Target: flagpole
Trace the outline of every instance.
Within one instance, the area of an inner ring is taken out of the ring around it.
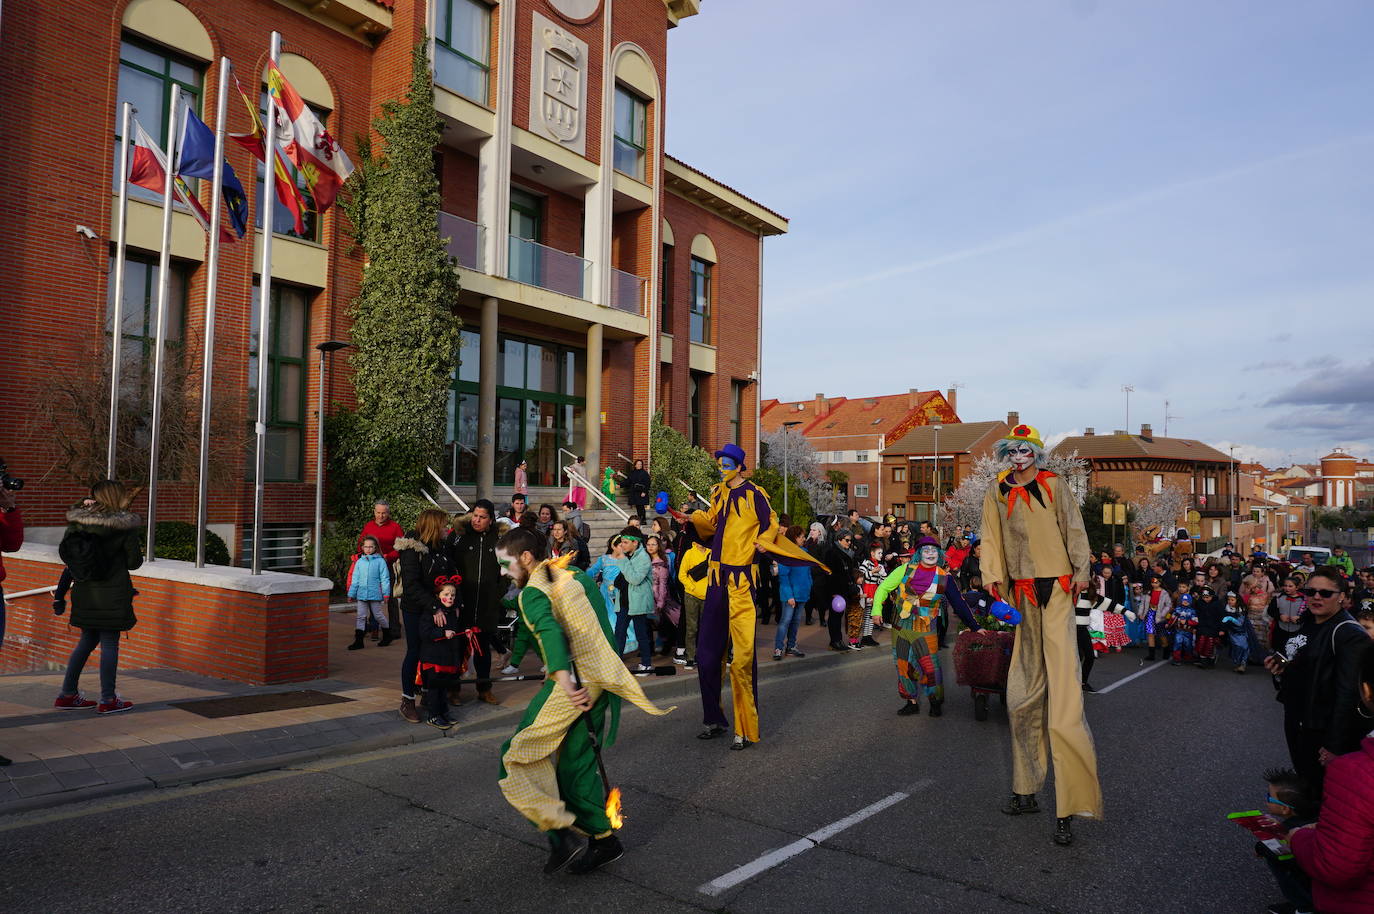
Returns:
[[[146,561],[155,561],[156,502],[158,485],[162,387],[165,356],[165,346],[170,289],[172,209],[176,173],[177,113],[180,91],[174,88],[169,102],[165,176],[159,272],[158,306],[152,399],[146,545]]]
[[[121,104],[120,180],[116,218],[116,255],[114,269],[114,304],[111,367],[111,388],[109,414],[109,436],[107,452],[106,478],[115,480],[120,390],[121,386],[122,326],[124,315],[124,295],[130,130],[134,107],[127,101]]]
[[[261,573],[261,561],[265,483],[270,348],[271,276],[274,204],[275,200],[276,112],[269,85],[267,118],[264,141],[264,189],[261,195],[262,253],[260,276],[257,400],[255,431],[256,440],[251,571],[255,575]],[[270,61],[274,67],[280,59],[281,34],[273,31],[270,42]]]
[[[205,318],[196,527],[196,567],[204,567],[208,516],[208,483],[212,396],[212,389],[218,269],[219,264],[225,127],[229,76],[231,65],[228,57],[221,57],[216,112],[214,156],[205,302]]]

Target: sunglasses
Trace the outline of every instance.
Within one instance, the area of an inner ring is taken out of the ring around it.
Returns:
[[[1310,587],[1306,587],[1299,590],[1303,595],[1309,598],[1319,596],[1323,599],[1329,599],[1337,595],[1340,591],[1332,589]]]

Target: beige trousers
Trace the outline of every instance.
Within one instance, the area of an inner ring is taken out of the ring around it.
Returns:
[[[1093,741],[1085,718],[1076,640],[1073,600],[1057,583],[1046,606],[1038,607],[1018,593],[1013,601],[1024,617],[1016,632],[1015,645],[1008,679],[1007,702],[1012,738],[1013,792],[1030,795],[1040,790],[1046,778],[1048,760],[1053,759],[1057,815],[1102,818],[1103,806]]]

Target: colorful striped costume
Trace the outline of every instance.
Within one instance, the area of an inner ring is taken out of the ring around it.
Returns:
[[[898,608],[892,634],[892,646],[899,696],[915,703],[923,692],[935,708],[944,698],[943,673],[938,654],[938,637],[934,627],[943,601],[947,602],[972,629],[977,627],[951,575],[937,566],[926,566],[917,561],[900,566],[889,574],[878,587],[873,600],[872,615],[878,618],[889,595],[896,591]]]

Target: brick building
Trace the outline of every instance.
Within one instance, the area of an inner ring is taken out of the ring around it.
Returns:
[[[1089,427],[1082,436],[1068,438],[1056,445],[1056,452],[1074,453],[1089,462],[1089,487],[1107,487],[1117,492],[1128,504],[1137,504],[1168,487],[1175,487],[1187,495],[1188,514],[1176,519],[1176,527],[1188,526],[1205,540],[1230,538],[1232,510],[1240,507],[1232,501],[1233,475],[1236,464],[1229,455],[1197,440],[1154,436],[1150,425],[1145,424],[1137,436],[1118,429],[1110,435],[1098,435]]]
[[[885,492],[884,513],[891,513],[900,519],[931,522],[939,526],[939,505],[970,475],[977,458],[991,454],[994,444],[1020,422],[1018,413],[1010,412],[1006,421],[931,423],[914,427],[883,450],[881,467]]]
[[[823,471],[839,470],[846,475],[845,494],[848,505],[866,515],[876,516],[890,510],[886,479],[880,471],[881,457],[888,442],[898,440],[913,428],[935,422],[957,423],[956,392],[922,391],[913,389],[904,394],[862,398],[829,397],[818,393],[812,400],[794,401],[765,400],[762,405],[761,426],[764,433],[774,432],[786,423],[801,423],[794,428],[816,449]]]
[[[699,11],[699,0],[242,0],[231,5],[203,0],[75,0],[58,11],[22,0],[9,6],[0,45],[8,94],[0,190],[8,285],[0,316],[7,345],[0,373],[5,459],[31,481],[24,503],[37,538],[53,534],[81,486],[65,476],[55,438],[71,432],[34,419],[48,375],[79,373],[102,361],[112,286],[109,270],[116,197],[111,187],[120,102],[131,99],[148,134],[165,143],[167,99],[179,87],[205,121],[213,123],[221,55],[230,58],[247,90],[261,89],[270,31],[283,33],[282,71],[351,153],[385,101],[400,98],[409,82],[411,48],[428,33],[444,134],[436,155],[442,198],[440,228],[458,265],[463,343],[450,397],[445,479],[486,492],[510,483],[516,463],[528,460],[531,485],[559,484],[558,467],[585,453],[591,468],[647,453],[649,418],[661,407],[671,423],[705,446],[757,439],[761,239],[787,231],[787,220],[742,194],[663,152],[668,31]],[[282,546],[276,566],[300,565],[300,541],[313,515],[320,342],[349,339],[348,305],[358,292],[362,266],[340,207],[309,216],[297,234],[278,208],[274,231],[271,419],[265,521]],[[246,429],[255,401],[249,394],[261,228],[222,250],[216,328],[215,393]],[[154,328],[161,209],[155,195],[134,189],[129,207],[125,350],[146,355]],[[175,213],[172,241],[172,356],[199,361],[206,275],[204,234],[185,211]],[[252,522],[251,440],[234,484],[212,488],[209,521],[237,553]],[[194,518],[195,463],[168,469],[158,491],[160,519]],[[352,395],[345,351],[327,377],[326,400],[348,405]],[[252,219],[258,219],[254,163],[246,152],[229,143],[226,156],[250,189]],[[231,97],[229,130],[248,131],[248,113]],[[104,449],[104,417],[90,422]],[[94,240],[73,232],[78,224],[94,229]]]

